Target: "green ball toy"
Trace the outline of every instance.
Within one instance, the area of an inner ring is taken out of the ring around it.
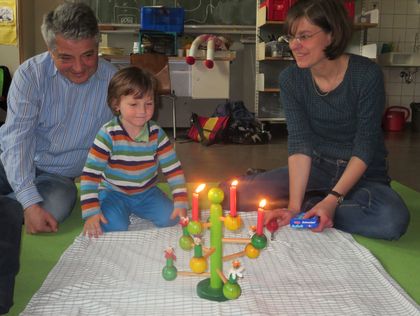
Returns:
[[[177,271],[176,267],[172,266],[165,266],[162,271],[162,275],[165,280],[170,281],[174,280],[177,276]]]
[[[182,249],[187,251],[192,249],[193,247],[193,240],[191,236],[181,236],[181,238],[179,240],[179,244]]]
[[[262,249],[266,247],[267,243],[267,239],[265,235],[263,233],[262,235],[254,234],[251,239],[251,242],[254,247],[258,249]]]
[[[222,202],[224,198],[224,191],[219,188],[211,188],[208,192],[208,199],[214,204],[218,204]]]
[[[200,235],[202,231],[202,224],[198,221],[192,221],[188,223],[187,229],[190,234],[195,235]]]
[[[241,294],[241,287],[235,282],[236,283],[232,283],[229,281],[223,285],[223,294],[227,299],[232,300],[237,299]]]

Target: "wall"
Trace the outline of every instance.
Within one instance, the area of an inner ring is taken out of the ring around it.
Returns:
[[[380,13],[379,27],[368,30],[368,43],[378,43],[379,54],[383,43],[393,43],[394,50],[402,52],[414,52],[415,36],[418,36],[416,51],[420,54],[420,2],[417,0],[368,0],[366,3],[366,9],[370,10],[375,3]],[[410,69],[397,67],[383,67],[384,71],[387,99],[387,106],[400,105],[408,107],[411,102],[420,102],[420,67]],[[412,83],[408,84],[400,77],[401,71],[418,71],[413,76],[414,79]]]
[[[22,62],[31,57],[46,50],[46,47],[41,35],[40,28],[44,14],[49,11],[54,9],[58,5],[64,2],[64,0],[18,0],[18,10],[20,10],[20,14],[18,24],[19,32],[20,32],[18,44],[15,46],[0,45],[0,49],[1,63],[7,65],[13,73]]]
[[[417,0],[365,0],[364,5],[367,10],[371,9],[374,4],[380,9],[380,19],[378,27],[369,29],[367,35],[367,43],[377,43],[379,51],[383,43],[393,42],[400,51],[413,51],[415,34],[420,32],[420,5]],[[23,35],[22,50],[19,54],[19,46],[10,46],[0,45],[0,56],[2,56],[2,63],[10,66],[12,72],[17,68],[20,62],[36,54],[46,50],[40,31],[43,15],[64,0],[20,0],[25,3],[22,9],[24,23],[20,25]],[[255,70],[254,59],[255,53],[253,44],[247,45],[237,54],[238,58],[231,63],[231,100],[243,100],[249,109],[253,111],[254,103],[254,86]],[[387,106],[398,105],[408,106],[412,102],[420,102],[420,69],[413,75],[414,81],[408,85],[401,79],[400,72],[407,69],[396,67],[384,67],[387,98]],[[189,126],[189,116],[192,111],[205,115],[211,114],[216,105],[225,100],[192,100],[188,98],[180,98],[177,100],[178,118],[179,126]],[[171,126],[171,105],[164,103],[159,116],[159,122],[164,126]],[[130,38],[120,35],[120,39],[128,48],[132,47],[132,43],[137,37],[133,35],[126,35]],[[417,50],[420,54],[420,45]],[[417,69],[409,69],[413,72]]]

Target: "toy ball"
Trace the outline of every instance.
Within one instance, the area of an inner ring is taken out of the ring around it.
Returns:
[[[186,63],[190,65],[196,64],[195,63],[195,58],[192,56],[187,56],[186,59]]]
[[[271,232],[272,233],[278,230],[279,226],[278,221],[277,223],[277,219],[273,219],[269,221],[266,225],[267,230]]]
[[[179,244],[182,249],[187,251],[192,249],[194,244],[193,240],[191,236],[181,236],[179,240]]]
[[[253,259],[257,258],[259,256],[260,252],[260,250],[256,248],[250,243],[251,244],[247,244],[247,246],[245,248],[245,252],[248,258]]]
[[[203,257],[192,257],[190,261],[190,267],[192,271],[199,274],[205,272],[207,269],[207,262],[205,258]]]
[[[232,300],[237,299],[241,294],[241,289],[238,283],[232,283],[228,281],[228,282],[225,283],[223,287],[223,293],[226,298]]]
[[[204,61],[205,66],[209,69],[212,69],[214,67],[214,63],[213,60],[210,60],[208,59]]]
[[[174,280],[177,276],[177,271],[176,267],[172,266],[165,266],[162,271],[162,275],[165,280],[170,281]]]
[[[251,242],[254,247],[258,249],[262,249],[266,247],[267,243],[267,239],[265,235],[263,233],[262,235],[254,234],[251,239]]]
[[[219,188],[211,188],[208,192],[208,198],[212,203],[217,204],[221,203],[223,201],[224,197],[224,191]]]
[[[202,231],[202,224],[198,221],[192,221],[188,223],[187,229],[190,234],[195,235],[200,235]]]
[[[224,224],[227,229],[233,231],[237,230],[241,227],[242,223],[241,217],[239,215],[235,216],[231,216],[230,214],[228,215],[227,215],[224,221]]]

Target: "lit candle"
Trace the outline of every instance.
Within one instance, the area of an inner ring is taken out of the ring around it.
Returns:
[[[264,224],[263,226],[264,216],[264,208],[266,204],[266,200],[264,199],[262,199],[259,204],[258,212],[257,217],[257,229],[256,233],[257,235],[261,235],[263,234],[263,230]]]
[[[237,190],[236,185],[237,187],[238,181],[237,180],[233,180],[230,187],[230,214],[232,217],[236,217],[237,215],[237,205],[236,194]]]
[[[205,188],[205,184],[200,184],[193,193],[192,200],[192,221],[199,221],[199,192],[200,192]]]

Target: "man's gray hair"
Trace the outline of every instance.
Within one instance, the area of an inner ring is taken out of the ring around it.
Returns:
[[[56,49],[56,35],[60,35],[66,39],[76,40],[94,38],[99,45],[100,40],[100,36],[97,19],[92,9],[87,5],[83,3],[65,3],[60,5],[54,10],[44,15],[43,22],[41,26],[41,31],[45,42],[48,48],[52,50]]]

